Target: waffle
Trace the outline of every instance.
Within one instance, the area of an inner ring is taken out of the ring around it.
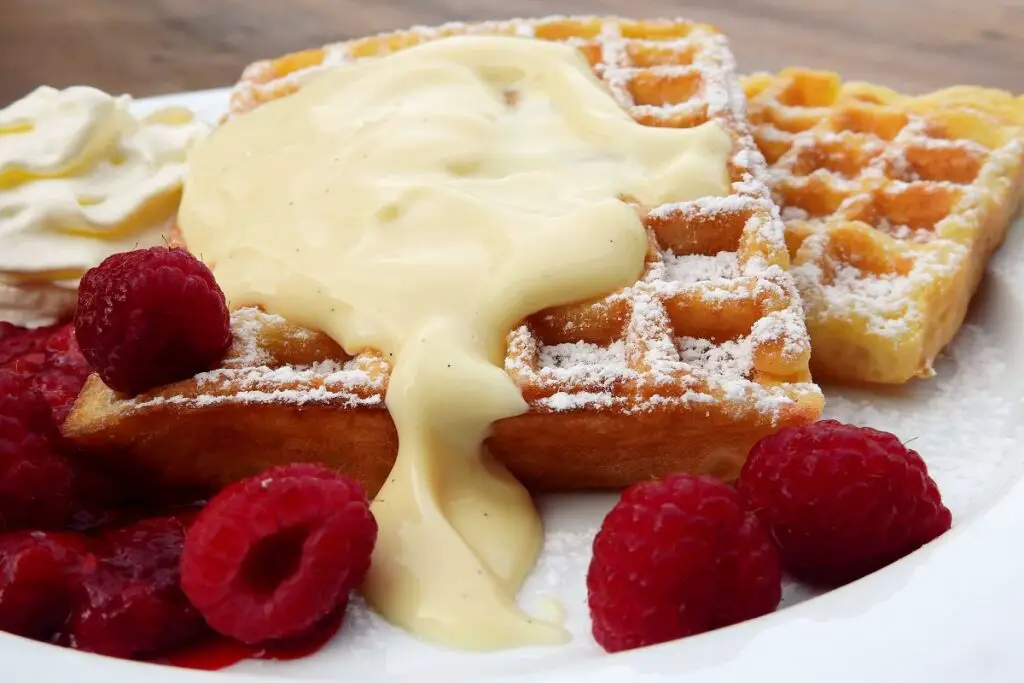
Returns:
[[[509,333],[505,366],[529,405],[528,413],[496,422],[486,447],[533,491],[618,487],[680,469],[734,479],[752,442],[771,431],[816,419],[824,401],[808,370],[810,346],[798,293],[789,272],[783,227],[764,180],[766,168],[744,118],[744,100],[725,39],[711,27],[685,22],[561,18],[420,29],[352,41],[251,66],[234,93],[230,117],[295,90],[312,69],[355,59],[368,59],[427,40],[460,33],[532,35],[576,44],[623,106],[643,124],[692,127],[710,119],[719,121],[732,137],[732,195],[648,208],[644,217],[650,245],[643,275],[636,284],[597,300],[540,311]],[[117,469],[140,468],[151,475],[136,480],[214,487],[282,462],[314,460],[338,467],[375,492],[390,470],[398,447],[394,426],[383,404],[390,368],[381,354],[369,352],[350,357],[328,337],[250,307],[232,312],[235,342],[223,367],[130,399],[118,397],[92,376],[65,425],[66,434],[86,450],[116,458]]]
[[[956,87],[913,98],[868,83],[843,83],[835,73],[790,68],[776,75],[756,74],[744,80],[755,138],[770,166],[769,183],[784,218],[793,264],[793,273],[804,300],[813,347],[811,367],[817,381],[896,384],[933,375],[932,361],[959,329],[988,259],[1002,240],[1021,199],[1024,172],[1024,97],[1015,98],[1004,92],[970,87]]]

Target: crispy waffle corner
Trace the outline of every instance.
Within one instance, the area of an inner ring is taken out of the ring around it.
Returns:
[[[1024,99],[998,90],[960,86],[912,98],[869,83],[842,82],[836,73],[790,68],[777,74],[756,74],[743,79],[755,137],[770,166],[769,183],[785,221],[794,274],[804,300],[813,346],[811,367],[818,381],[895,384],[933,375],[932,362],[958,331],[991,254],[1000,245],[1020,204],[1024,185]]]
[[[620,487],[680,469],[734,479],[753,441],[779,428],[816,420],[824,401],[808,370],[810,347],[799,296],[790,274],[782,224],[765,183],[766,168],[745,120],[744,100],[725,39],[711,27],[693,23],[585,18],[554,18],[420,29],[356,40],[251,66],[232,97],[231,117],[295,91],[310,73],[331,64],[372,58],[428,40],[462,33],[522,35],[569,42],[580,49],[620,103],[642,124],[686,127],[717,120],[733,139],[731,195],[644,209],[650,247],[643,276],[636,284],[597,300],[538,312],[509,333],[505,367],[529,404],[529,413],[495,423],[487,448],[533,491]],[[372,493],[380,487],[394,460],[398,440],[383,401],[390,369],[381,355],[367,351],[351,357],[329,338],[253,308],[233,312],[235,344],[221,368],[130,399],[116,396],[95,377],[91,377],[64,427],[67,436],[86,450],[140,470],[164,484],[215,487],[276,464],[304,460],[325,462],[359,479]]]

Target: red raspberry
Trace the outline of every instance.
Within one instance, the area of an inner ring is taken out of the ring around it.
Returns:
[[[760,441],[753,447],[741,473],[737,487],[751,509],[762,519],[777,542],[785,568],[797,579],[822,584],[839,585],[864,576],[904,556],[950,529],[951,513],[942,503],[940,494],[921,457],[891,434],[829,420],[783,430]]]
[[[222,359],[232,340],[225,297],[208,268],[184,249],[154,247],[113,255],[86,273],[81,280],[75,319],[76,336],[85,357],[107,385],[120,392],[135,394],[160,385],[184,379],[213,367]]]
[[[30,377],[35,387],[51,407],[57,424],[62,424],[73,402],[91,371],[90,366],[80,351],[74,337],[74,326],[70,323],[60,324],[44,328],[32,329],[21,328],[3,322],[0,326],[0,369],[6,369],[23,376]]]
[[[48,336],[45,341],[44,348],[48,354],[60,356],[69,355],[81,355],[75,335],[73,321],[54,327]]]
[[[21,357],[27,354],[44,350],[46,340],[49,336],[52,328],[46,327],[42,328],[30,329],[17,326],[5,321],[0,321],[0,369],[5,368]]]
[[[55,420],[58,425],[62,425],[74,401],[80,392],[91,371],[91,367],[80,350],[74,335],[74,327],[72,323],[68,323],[55,330],[45,342],[46,366],[36,373],[34,380],[35,388],[41,393],[53,410]]]
[[[95,559],[90,552],[88,538],[74,534],[31,532],[18,532],[0,536],[0,630],[36,639],[49,640],[63,627],[71,611],[73,596],[81,574]]]
[[[593,556],[587,575],[588,598],[594,638],[606,651],[613,652],[674,640],[773,612],[781,598],[781,570],[777,553],[759,519],[743,509],[741,498],[732,487],[711,478],[676,473],[659,481],[639,483],[627,489],[603,522],[593,544]]]
[[[106,535],[103,540],[107,548],[94,570],[83,578],[80,597],[68,625],[69,643],[76,649],[125,658],[148,654],[190,642],[206,632],[202,618],[181,591],[179,565],[186,529],[182,522],[173,516],[146,520]]]
[[[26,378],[5,370],[0,370],[0,530],[28,528],[58,528],[64,525],[72,515],[75,502],[75,471],[62,450],[62,441],[54,423],[50,408]]]
[[[293,465],[273,469],[227,487],[200,513],[188,535],[182,559],[182,583],[184,591],[216,631],[249,644],[300,636],[346,601],[351,590],[360,584],[368,568],[378,529],[370,513],[366,496],[359,484],[338,473],[316,465]]]
[[[50,408],[34,385],[33,378],[0,369],[0,531],[22,529],[87,529],[103,522],[109,513],[108,508],[115,498],[115,488],[100,473],[89,468],[77,455],[59,433]]]

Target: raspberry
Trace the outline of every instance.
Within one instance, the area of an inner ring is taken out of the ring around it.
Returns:
[[[233,484],[214,497],[197,518],[188,535],[182,559],[182,585],[188,596],[216,631],[249,644],[300,636],[343,604],[367,572],[378,529],[361,486],[354,481],[321,466],[299,464],[272,469],[263,474]]]
[[[891,434],[829,420],[783,430],[760,441],[754,446],[740,475],[738,488],[750,507],[765,523],[777,543],[784,566],[795,578],[818,584],[838,585],[852,581],[892,563],[945,532],[951,525],[951,516],[921,457]]]
[[[90,552],[89,543],[86,537],[73,534],[30,532],[18,532],[0,536],[0,630],[31,638],[49,640],[63,627],[70,613],[75,587],[83,570],[95,559]]]
[[[744,510],[740,496],[729,486],[712,478],[675,474],[658,481],[641,483],[628,488],[603,522],[593,544],[593,556],[587,575],[588,598],[594,638],[606,651],[615,652],[681,638],[773,612],[781,598],[781,571],[778,555],[764,527],[754,515]]]
[[[33,384],[53,410],[55,422],[61,426],[74,401],[80,392],[91,371],[91,367],[80,350],[74,335],[74,325],[68,322],[54,331],[45,342],[46,358],[46,366],[36,373]]]
[[[27,528],[60,528],[72,516],[75,499],[75,471],[62,451],[62,443],[49,407],[27,378],[0,369],[0,530]]]
[[[225,298],[209,269],[184,249],[154,247],[113,255],[86,273],[80,283],[79,298],[74,320],[77,338],[85,357],[108,386],[123,393],[136,394],[156,386],[184,379],[213,367],[222,359],[232,340]]]
[[[83,578],[79,599],[68,625],[69,643],[77,649],[112,656],[127,658],[156,652],[195,640],[206,631],[202,618],[180,590],[180,557],[186,531],[184,524],[175,517],[162,517],[143,521],[126,528],[109,533],[103,538],[106,548],[94,570]]]
[[[0,369],[5,368],[19,358],[27,354],[44,350],[46,340],[51,332],[51,328],[43,328],[29,329],[16,326],[8,322],[0,321]]]
[[[103,522],[109,513],[108,507],[115,499],[115,488],[99,473],[86,466],[59,433],[51,409],[36,388],[33,379],[7,370],[0,370],[0,531],[22,529],[64,529],[85,530]]]
[[[6,369],[23,376],[30,377],[34,386],[52,408],[57,425],[62,424],[71,406],[91,371],[75,340],[73,324],[69,323],[31,330],[14,326],[3,322],[0,326],[0,369]]]

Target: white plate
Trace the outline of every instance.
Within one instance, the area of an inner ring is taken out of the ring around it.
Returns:
[[[1024,609],[1024,484],[1020,478],[1024,468],[1024,268],[1024,221],[1020,221],[991,266],[964,328],[937,366],[938,378],[884,393],[826,390],[829,416],[890,430],[913,442],[928,463],[954,515],[954,530],[900,562],[856,583],[815,598],[799,586],[787,586],[783,606],[777,613],[718,631],[643,650],[608,656],[589,637],[583,580],[593,531],[615,498],[607,495],[550,496],[541,501],[549,538],[540,565],[524,591],[526,604],[543,594],[554,595],[566,605],[575,641],[562,648],[520,650],[495,654],[468,654],[433,648],[396,631],[358,605],[351,606],[343,632],[318,655],[294,662],[245,662],[224,673],[202,673],[91,656],[0,634],[0,679],[6,683],[73,680],[77,683],[278,683],[316,680],[384,683],[390,681],[504,681],[562,683],[586,677],[590,683],[659,683],[683,679],[689,683],[756,681],[951,683],[1017,680],[1024,670],[1019,625]],[[171,101],[191,107],[213,121],[227,103],[225,91],[206,91],[139,102],[142,108]]]

